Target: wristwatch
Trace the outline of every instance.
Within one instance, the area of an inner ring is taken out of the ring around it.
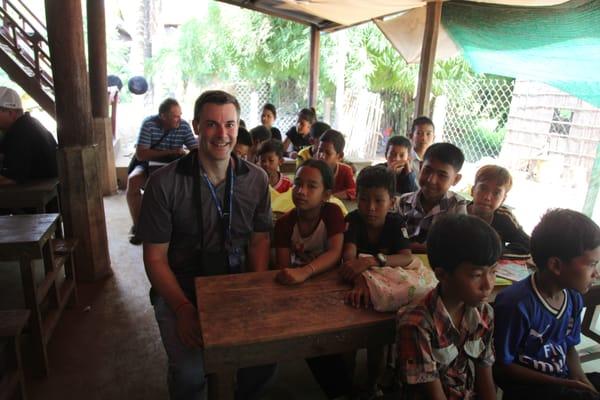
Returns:
[[[385,266],[387,263],[387,258],[384,254],[380,253],[377,253],[375,257],[376,258],[378,262],[381,267]]]

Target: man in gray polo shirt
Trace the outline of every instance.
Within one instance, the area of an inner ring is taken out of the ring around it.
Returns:
[[[269,186],[266,174],[258,167],[236,157],[232,152],[237,136],[240,108],[236,98],[222,91],[206,91],[195,101],[193,127],[199,138],[199,147],[178,161],[160,169],[150,177],[144,196],[137,235],[144,243],[144,262],[147,274],[152,285],[151,299],[169,362],[168,382],[171,399],[201,399],[205,384],[200,326],[195,306],[194,277],[219,274],[267,270],[269,258],[269,233],[272,226]],[[253,398],[273,373],[275,366],[265,366],[239,370],[236,399]]]

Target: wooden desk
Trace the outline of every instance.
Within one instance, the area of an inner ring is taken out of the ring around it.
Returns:
[[[37,359],[36,366],[36,374],[46,376],[48,372],[48,363],[46,347],[63,309],[68,301],[75,301],[75,272],[71,263],[66,263],[66,256],[54,256],[52,241],[52,236],[55,232],[59,219],[59,214],[32,214],[26,215],[0,216],[0,261],[19,261],[21,276],[26,307],[32,312],[29,321],[34,353]],[[43,281],[37,286],[34,280],[34,263],[35,259],[43,259],[45,276]],[[65,269],[65,282],[58,288],[57,279],[64,265]],[[48,308],[43,319],[39,306],[48,298]]]
[[[286,157],[280,167],[280,172],[284,174],[290,175],[294,175],[295,174],[296,166],[296,160],[294,159],[288,158]]]
[[[209,377],[209,398],[214,399],[234,399],[234,376],[238,368],[329,354],[341,353],[368,346],[393,343],[395,336],[395,313],[380,313],[370,310],[352,308],[343,303],[344,294],[352,287],[341,281],[335,270],[316,277],[298,286],[284,286],[273,281],[277,271],[264,272],[196,278],[196,289],[199,315],[204,343],[204,368]]]
[[[47,211],[60,212],[58,200],[58,187],[59,181],[55,178],[14,185],[6,185],[0,186],[0,208],[10,209],[17,208],[33,208],[39,213],[43,213]]]

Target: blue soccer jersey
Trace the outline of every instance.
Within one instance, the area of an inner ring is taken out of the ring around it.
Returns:
[[[534,274],[527,278],[510,286],[498,294],[494,303],[495,321],[494,341],[497,361],[504,364],[515,363],[549,375],[560,377],[567,377],[569,372],[566,362],[567,349],[580,343],[580,332],[581,326],[580,319],[583,303],[581,294],[573,290],[564,290],[564,301],[559,309],[555,309],[547,303],[537,288],[534,279]]]

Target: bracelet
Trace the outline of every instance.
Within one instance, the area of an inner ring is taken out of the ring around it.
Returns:
[[[311,276],[310,274],[311,278],[315,273],[315,269],[313,265],[311,264],[313,263],[310,263],[305,266],[308,266],[311,270]]]
[[[191,305],[191,302],[187,300],[181,303],[176,307],[174,312],[176,316],[178,314],[179,310],[183,307],[187,305]]]

